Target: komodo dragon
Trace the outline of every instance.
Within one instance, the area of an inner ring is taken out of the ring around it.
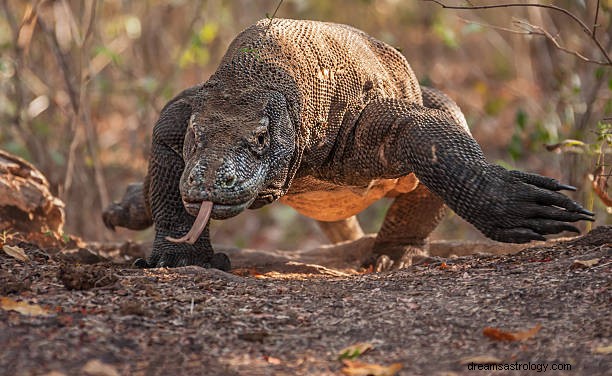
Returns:
[[[165,105],[154,128],[148,174],[143,184],[130,186],[123,202],[111,205],[104,214],[105,225],[141,229],[154,223],[156,232],[152,253],[148,261],[141,260],[136,264],[145,267],[168,267],[198,265],[228,270],[231,262],[224,253],[214,253],[209,239],[208,218],[223,219],[233,217],[247,208],[256,209],[277,200],[318,221],[334,241],[357,237],[361,233],[354,216],[382,196],[394,198],[373,246],[376,270],[396,269],[410,265],[414,257],[426,255],[426,239],[444,215],[445,204],[491,239],[504,242],[520,243],[545,239],[543,235],[578,230],[567,222],[592,219],[593,214],[557,191],[576,189],[547,177],[506,169],[487,162],[477,142],[472,137],[460,108],[441,91],[420,86],[404,56],[394,48],[348,25],[287,19],[263,19],[240,33],[229,47],[216,72],[206,82],[185,90]]]

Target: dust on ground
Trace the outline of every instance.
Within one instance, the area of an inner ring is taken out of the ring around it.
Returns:
[[[481,254],[448,258],[395,272],[362,275],[355,269],[340,267],[353,249],[361,249],[359,243],[343,245],[339,258],[316,264],[317,257],[333,254],[333,247],[323,251],[303,252],[291,260],[279,253],[232,251],[231,256],[241,267],[232,274],[195,267],[147,270],[133,269],[129,262],[135,246],[111,247],[87,246],[70,250],[38,247],[24,242],[13,244],[27,256],[26,262],[0,251],[0,374],[33,375],[163,375],[177,374],[228,375],[341,375],[344,365],[338,358],[339,350],[359,342],[369,342],[373,348],[359,357],[360,361],[383,366],[401,363],[400,375],[532,374],[536,371],[473,371],[469,364],[546,364],[549,371],[553,364],[571,366],[571,375],[604,375],[612,369],[612,294],[612,226],[602,226],[583,237],[562,242],[548,242],[510,254]],[[541,324],[541,330],[523,341],[498,341],[482,334],[485,327],[516,332],[524,332]]]

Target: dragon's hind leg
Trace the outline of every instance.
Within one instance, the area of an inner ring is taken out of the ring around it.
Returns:
[[[356,240],[360,238],[364,235],[356,216],[352,216],[342,220],[330,222],[322,221],[317,221],[320,228],[331,243],[338,243],[351,240]]]
[[[113,230],[117,227],[122,227],[134,230],[143,230],[151,226],[153,223],[150,211],[147,206],[145,200],[145,196],[142,183],[131,183],[127,188],[123,198],[120,202],[114,202],[105,209],[103,213],[103,220],[106,227]]]
[[[407,267],[417,260],[428,256],[427,238],[439,223],[445,214],[446,208],[441,198],[431,192],[423,185],[419,184],[415,190],[398,195],[390,207],[375,242],[373,251],[375,259],[374,266],[376,271],[382,271]]]

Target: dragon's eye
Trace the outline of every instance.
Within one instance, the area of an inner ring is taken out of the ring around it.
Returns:
[[[192,156],[196,149],[195,135],[194,132],[192,128],[188,128],[188,129],[185,136],[184,143],[184,147],[183,152],[185,156]]]
[[[269,135],[268,131],[269,119],[268,117],[263,117],[259,122],[258,126],[253,132],[253,137],[250,142],[251,144],[251,149],[258,155],[262,155],[269,143]]]
[[[192,114],[189,120],[188,125],[186,132],[184,141],[183,152],[185,156],[192,156],[196,149],[196,139],[194,125],[195,127],[195,114]]]

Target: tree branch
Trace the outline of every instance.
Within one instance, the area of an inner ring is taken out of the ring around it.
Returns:
[[[539,26],[531,24],[524,20],[515,20],[513,23],[524,30],[524,34],[529,35],[539,35],[544,37],[550,41],[557,49],[566,53],[573,55],[582,60],[586,62],[601,65],[610,65],[610,63],[603,61],[590,59],[579,52],[575,50],[570,49],[561,45],[557,38],[555,37],[546,30]]]
[[[483,9],[508,8],[513,7],[534,7],[547,9],[556,11],[566,15],[579,25],[583,31],[596,46],[600,52],[604,57],[605,61],[594,60],[586,57],[580,53],[576,51],[561,47],[558,41],[551,34],[540,27],[531,25],[536,32],[530,33],[544,36],[548,39],[559,49],[567,53],[573,54],[586,62],[604,65],[612,65],[612,58],[596,36],[597,21],[599,13],[599,0],[597,2],[597,8],[593,27],[591,28],[582,20],[577,16],[568,10],[558,6],[545,4],[527,3],[508,3],[498,4],[473,6],[475,5],[463,6],[447,5],[441,0],[425,0],[423,1],[433,2],[446,9],[472,10]]]
[[[599,8],[600,4],[600,0],[597,0],[595,13],[594,22],[593,20],[592,35],[591,33],[592,38],[596,38],[596,30],[599,25],[598,24]]]

